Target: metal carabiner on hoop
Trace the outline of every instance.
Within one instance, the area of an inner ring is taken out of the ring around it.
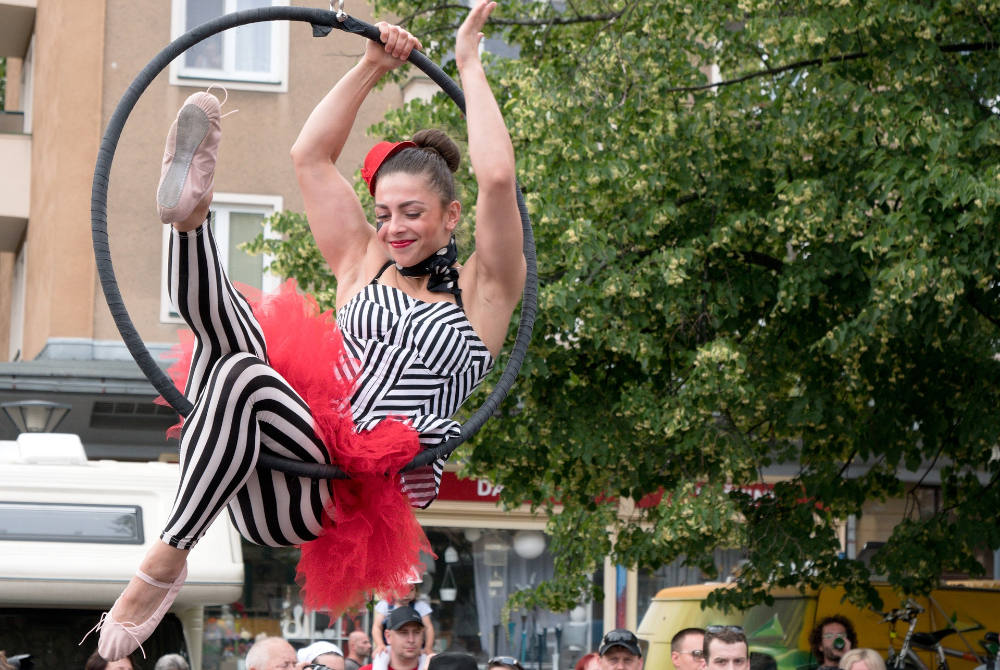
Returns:
[[[338,21],[342,22],[348,17],[344,10],[344,0],[338,0],[336,10],[334,4],[334,0],[330,0],[330,11],[336,12],[336,17]]]

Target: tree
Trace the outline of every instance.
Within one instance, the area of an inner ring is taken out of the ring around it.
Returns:
[[[867,567],[839,555],[838,525],[869,501],[908,495],[900,469],[940,479],[941,506],[931,511],[914,506],[872,562],[903,593],[926,593],[944,570],[983,574],[974,552],[1000,547],[998,326],[1000,69],[994,30],[1000,23],[997,2],[840,2],[506,0],[495,15],[490,34],[520,49],[518,58],[490,60],[491,79],[517,147],[520,180],[535,224],[541,277],[540,310],[531,352],[501,420],[491,421],[463,454],[470,472],[503,484],[506,504],[529,500],[547,512],[558,577],[514,601],[565,609],[595,588],[588,576],[607,554],[617,563],[651,569],[681,557],[713,576],[712,548],[744,547],[747,559],[736,588],[712,596],[717,603],[743,606],[765,598],[768,586],[844,584],[853,600],[875,599]],[[433,0],[376,0],[376,15],[395,14],[423,41],[433,58],[445,58],[465,9]],[[391,115],[373,134],[399,139],[428,124],[464,137],[462,120],[449,101],[440,96]],[[726,485],[759,482],[764,470],[780,465],[791,475],[757,500]],[[474,202],[474,184],[464,172],[465,202]]]

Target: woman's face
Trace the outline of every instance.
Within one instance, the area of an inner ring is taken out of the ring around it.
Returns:
[[[451,234],[458,222],[461,205],[455,200],[447,206],[443,206],[439,194],[429,187],[426,176],[395,172],[379,177],[376,183],[375,202],[375,213],[379,239],[386,247],[392,259],[404,267],[418,263],[449,243]]]
[[[119,660],[110,662],[106,665],[106,670],[134,670],[131,661],[127,658]]]
[[[867,663],[863,660],[857,660],[850,666],[850,670],[870,670]]]

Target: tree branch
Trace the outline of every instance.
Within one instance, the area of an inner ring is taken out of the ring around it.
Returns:
[[[777,75],[790,71],[830,63],[841,63],[866,58],[872,54],[863,51],[853,53],[801,61],[774,68],[770,68],[745,74],[732,79],[707,84],[675,87],[665,89],[664,93],[679,92],[695,92],[719,88],[736,84],[760,77]],[[938,46],[941,51],[947,53],[978,51],[993,51],[1000,48],[1000,43],[994,42],[978,42],[974,43],[964,43]]]
[[[843,478],[848,469],[852,463],[854,458],[858,455],[858,449],[853,449],[847,459],[845,459],[844,463],[839,472],[838,475],[839,478]]]
[[[525,17],[503,18],[490,18],[486,25],[528,26],[570,25],[574,24],[612,21],[617,19],[624,13],[625,9],[615,12],[567,16],[557,16],[549,18],[529,18]],[[468,12],[468,6],[460,4],[441,4],[414,12],[400,19],[400,25],[406,25],[419,16],[450,10]],[[460,26],[461,22],[438,27],[435,32],[454,31]]]
[[[512,18],[508,19],[498,18],[489,20],[489,24],[531,26],[546,25],[568,25],[580,23],[599,22],[605,22],[614,21],[622,15],[625,10],[602,14],[579,15],[568,17],[558,17],[534,19],[520,18]]]
[[[748,263],[761,266],[779,272],[783,270],[784,263],[780,260],[764,253],[752,251],[739,252],[741,259]]]
[[[965,301],[981,316],[1000,329],[1000,320],[986,312],[980,303],[976,294],[970,291],[965,294]]]

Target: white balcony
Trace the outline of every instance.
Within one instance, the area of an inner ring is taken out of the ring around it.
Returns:
[[[0,251],[15,251],[23,237],[29,216],[31,173],[31,136],[18,133],[0,133]]]
[[[37,0],[0,0],[0,57],[24,58],[33,32]]]

